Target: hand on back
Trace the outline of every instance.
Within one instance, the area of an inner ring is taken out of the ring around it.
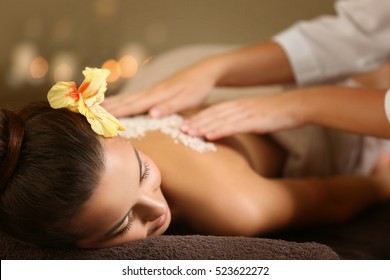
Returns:
[[[104,101],[103,106],[116,117],[121,117],[139,114],[148,112],[152,117],[159,118],[178,112],[196,107],[202,104],[208,96],[211,89],[215,86],[216,78],[209,74],[203,64],[199,63],[176,74],[144,90],[132,94],[128,93],[119,94],[108,98]]]
[[[182,130],[193,136],[205,137],[210,140],[214,140],[239,133],[266,133],[296,127],[304,124],[299,115],[295,113],[289,99],[288,92],[283,94],[274,94],[270,95],[245,98],[233,101],[229,101],[214,105],[202,111],[188,119],[182,126]]]

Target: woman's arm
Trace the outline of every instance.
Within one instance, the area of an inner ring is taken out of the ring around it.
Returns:
[[[191,135],[205,137],[210,140],[214,140],[238,133],[266,133],[303,126],[309,124],[319,125],[351,132],[386,138],[390,138],[390,124],[385,113],[385,101],[386,89],[352,88],[325,86],[323,87],[301,88],[278,94],[246,98],[217,104],[204,110],[187,120],[182,129]]]
[[[286,53],[279,44],[273,41],[266,42],[243,48],[207,59],[204,61],[217,69],[216,86],[227,86],[232,87],[249,86],[275,84],[292,83],[294,82],[294,74]]]
[[[386,138],[390,138],[390,124],[385,111],[385,100],[386,90],[382,89],[356,88],[330,87],[318,87],[301,90],[296,92],[299,99],[295,111],[301,115],[302,123],[306,123],[320,125],[351,132]]]
[[[162,117],[177,112],[196,107],[201,105],[215,86],[245,86],[276,83],[290,83],[294,81],[292,70],[289,62],[285,53],[278,43],[270,41],[252,46],[218,55],[212,56],[204,59],[150,87],[138,92],[131,94],[121,94],[106,99],[104,106],[106,109],[116,116],[134,115],[148,111],[154,117]]]

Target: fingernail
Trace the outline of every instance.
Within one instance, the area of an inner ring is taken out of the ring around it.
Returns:
[[[198,132],[198,129],[194,128],[189,128],[187,133],[191,135],[192,136],[197,136]]]
[[[216,140],[214,139],[215,137],[215,136],[213,132],[208,132],[210,133],[207,133],[204,137],[208,140],[213,141],[211,140]]]
[[[180,128],[182,131],[187,132],[188,132],[189,128],[189,127],[188,123],[183,123]]]
[[[158,118],[162,117],[162,113],[161,110],[157,109],[152,109],[151,111],[150,109],[149,115],[153,118]]]

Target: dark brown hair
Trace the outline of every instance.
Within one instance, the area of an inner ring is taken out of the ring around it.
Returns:
[[[103,146],[99,136],[94,133],[84,117],[65,109],[55,110],[50,107],[47,102],[40,102],[29,105],[17,114],[8,110],[0,109],[0,230],[17,240],[38,246],[64,246],[73,245],[80,236],[82,229],[72,228],[72,222],[99,182],[104,162]]]

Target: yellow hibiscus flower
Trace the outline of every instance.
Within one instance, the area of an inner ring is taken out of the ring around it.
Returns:
[[[96,133],[105,137],[110,137],[117,136],[119,130],[123,131],[125,128],[117,119],[107,112],[104,108],[99,105],[104,99],[104,94],[107,88],[107,84],[106,80],[110,73],[108,69],[91,68],[88,67],[82,72],[85,78],[79,88],[77,88],[75,82],[58,82],[52,87],[48,93],[48,100],[52,108],[56,109],[61,108],[66,108],[74,112],[78,112],[86,117],[92,128]]]

